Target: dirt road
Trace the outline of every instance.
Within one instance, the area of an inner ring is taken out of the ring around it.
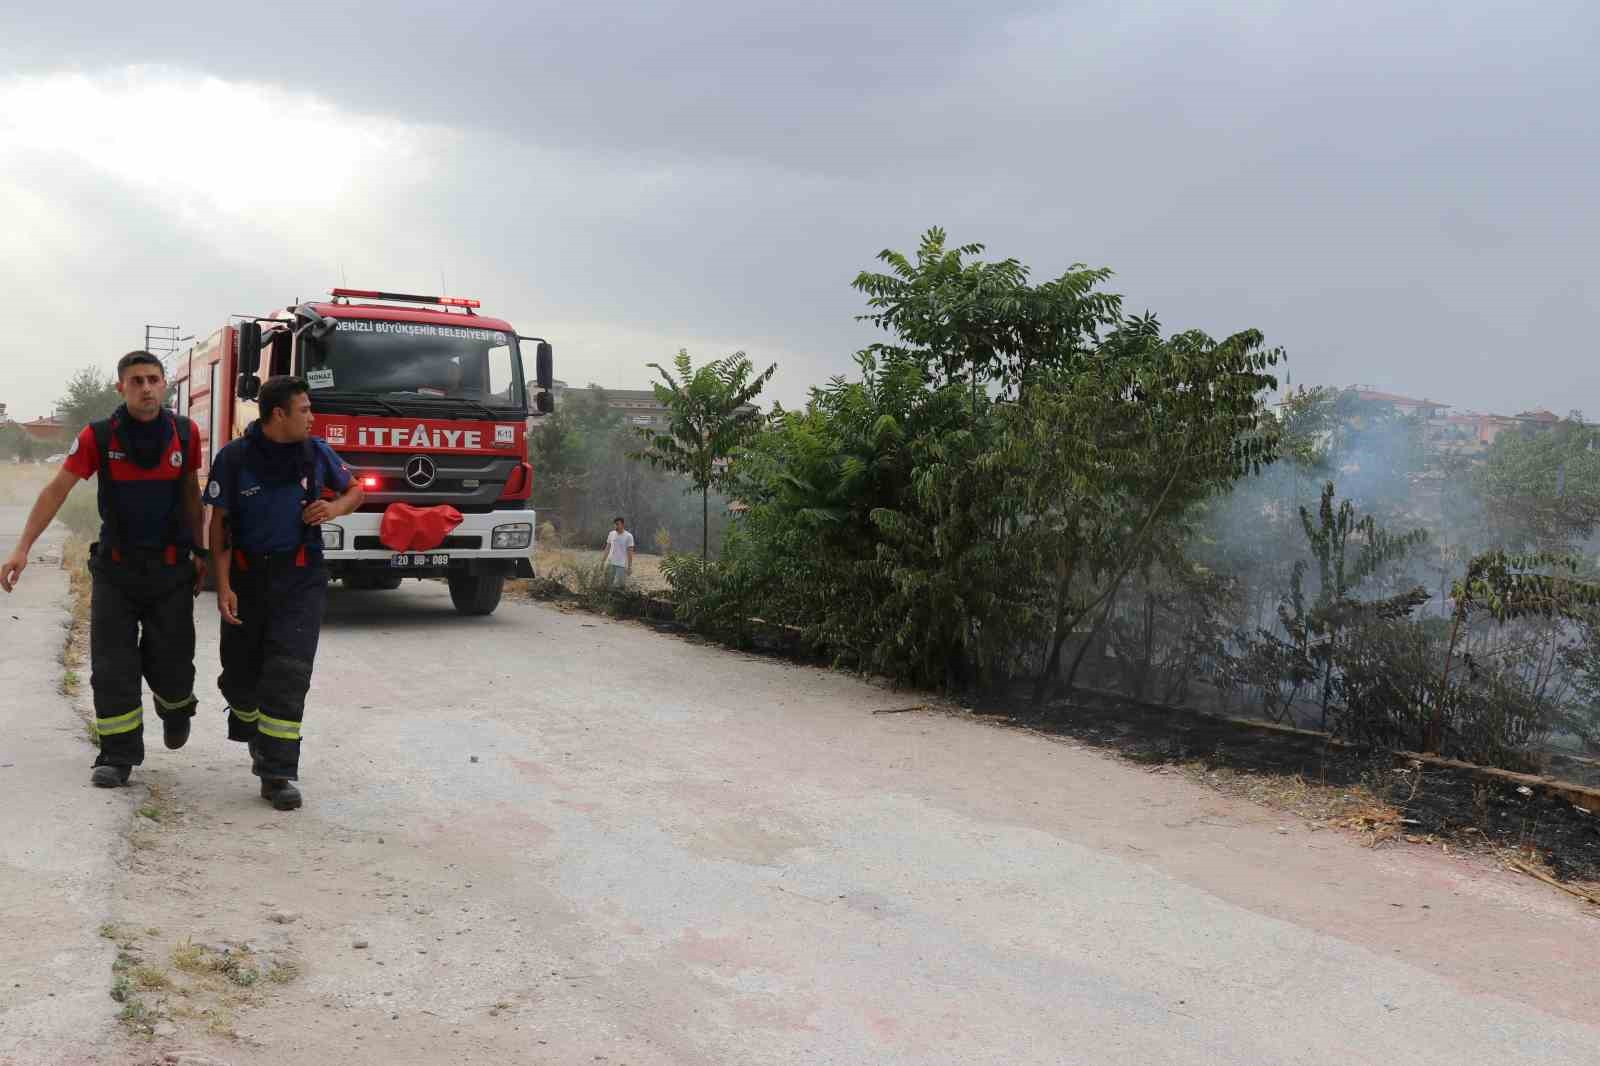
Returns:
[[[727,652],[583,614],[509,602],[491,619],[456,618],[441,587],[412,584],[397,592],[333,594],[306,725],[303,811],[278,815],[257,798],[242,750],[225,742],[215,679],[215,608],[202,598],[202,716],[188,748],[170,754],[153,732],[150,761],[112,802],[122,822],[117,841],[98,829],[108,797],[87,787],[87,748],[70,727],[73,711],[48,690],[28,713],[5,712],[7,774],[50,783],[58,847],[89,869],[116,863],[116,885],[55,908],[77,924],[41,926],[31,951],[64,953],[58,979],[102,989],[94,1028],[20,1024],[45,1017],[37,989],[12,990],[20,966],[46,981],[45,963],[5,956],[0,1061],[271,1064],[620,1063],[1594,1063],[1600,1042],[1600,987],[1587,978],[1600,930],[1570,899],[1516,876],[1419,850],[1368,851],[1352,840],[1051,740],[934,711],[873,715],[914,701],[841,676]],[[7,915],[33,882],[11,845],[0,897]],[[13,756],[12,729],[43,731],[39,746]],[[83,935],[106,924],[109,938],[97,957]]]

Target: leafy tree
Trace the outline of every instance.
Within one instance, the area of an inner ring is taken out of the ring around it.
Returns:
[[[59,444],[37,441],[20,425],[13,422],[0,423],[0,459],[9,459],[18,458],[26,461],[39,458],[59,448]]]
[[[684,494],[682,476],[667,470],[656,470],[629,455],[637,440],[621,413],[609,405],[606,390],[592,386],[568,391],[557,411],[545,418],[529,434],[530,461],[534,468],[535,507],[558,526],[570,545],[595,545],[602,540],[616,514],[624,515],[643,545],[660,533],[670,541],[688,541],[703,518]],[[716,535],[721,519],[721,508],[712,507],[712,534]],[[718,493],[712,493],[712,504],[718,503]]]
[[[1014,397],[1041,372],[1069,364],[1090,351],[1100,329],[1114,325],[1120,317],[1121,297],[1097,290],[1111,272],[1075,264],[1056,279],[1031,287],[1028,269],[1013,258],[991,263],[971,258],[985,251],[980,243],[947,248],[945,231],[936,227],[924,233],[914,260],[894,250],[884,250],[877,258],[889,267],[888,273],[861,272],[852,285],[867,296],[870,313],[860,317],[894,334],[896,342],[875,344],[867,350],[883,363],[909,361],[921,364],[936,388],[965,381],[974,395],[989,382],[997,383],[1003,395]]]
[[[874,321],[892,336],[858,354],[859,377],[814,389],[803,411],[777,412],[740,453],[727,488],[749,507],[728,536],[714,582],[682,567],[680,617],[726,620],[742,613],[799,629],[805,642],[841,661],[911,684],[979,688],[1038,668],[1041,631],[1054,668],[1067,637],[1093,613],[1103,614],[1131,568],[1177,555],[1192,507],[1238,475],[1270,460],[1275,432],[1259,402],[1277,354],[1249,332],[1218,342],[1195,332],[1164,338],[1154,318],[1122,320],[1119,297],[1094,291],[1107,273],[1075,269],[1047,284],[1033,287],[1016,261],[984,262],[978,244],[947,249],[942,231],[931,230],[914,258],[885,251],[889,273],[858,276]]]
[[[1483,613],[1500,624],[1528,618],[1560,619],[1582,624],[1600,607],[1600,584],[1578,578],[1578,560],[1541,551],[1517,555],[1495,549],[1472,559],[1463,578],[1452,585],[1451,597],[1455,605],[1439,685],[1441,706],[1448,691],[1451,668],[1461,627],[1475,613]],[[1424,752],[1438,752],[1445,738],[1446,720],[1441,712],[1431,717],[1424,739]]]
[[[1048,587],[1047,660],[1033,696],[1040,703],[1059,670],[1064,643],[1092,613],[1108,618],[1115,597],[1128,574],[1175,550],[1187,530],[1185,519],[1198,503],[1276,458],[1276,424],[1266,416],[1262,394],[1277,383],[1268,372],[1282,353],[1265,347],[1260,333],[1247,330],[1218,342],[1196,330],[1162,338],[1157,320],[1146,315],[1120,324],[1089,358],[1043,373],[1018,403],[1003,410],[1004,444],[988,461],[990,475],[1017,478],[1032,544],[1031,577]]]
[[[1470,473],[1472,489],[1483,510],[1487,546],[1514,552],[1566,553],[1593,535],[1600,524],[1600,429],[1569,418],[1547,429],[1531,428],[1501,432],[1481,464]]]
[[[1585,750],[1592,754],[1600,754],[1600,610],[1582,611],[1578,640],[1562,650],[1562,665],[1573,677],[1573,699],[1561,709],[1559,723],[1565,730],[1578,738]]]
[[[776,370],[776,363],[752,377],[754,367],[742,351],[694,369],[688,352],[681,349],[674,361],[675,374],[656,363],[646,364],[659,373],[663,381],[652,386],[658,401],[668,409],[668,428],[665,433],[641,426],[636,431],[646,445],[632,457],[687,476],[702,498],[702,560],[707,559],[709,542],[709,495],[711,487],[724,479],[725,464],[736,448],[746,443],[760,424],[760,415],[752,404]]]
[[[115,379],[94,367],[84,367],[68,378],[65,392],[57,404],[58,415],[69,435],[76,435],[85,425],[108,416],[123,402],[117,392]]]
[[[1322,728],[1327,728],[1330,705],[1335,691],[1335,674],[1347,630],[1368,620],[1405,618],[1428,598],[1427,590],[1418,585],[1378,599],[1362,600],[1355,595],[1363,586],[1377,578],[1385,566],[1398,560],[1428,539],[1424,530],[1395,534],[1378,527],[1372,514],[1359,518],[1348,498],[1334,508],[1335,489],[1331,481],[1323,486],[1318,516],[1314,523],[1308,509],[1300,508],[1301,524],[1317,570],[1317,586],[1309,603],[1304,589],[1305,561],[1296,563],[1287,600],[1280,608],[1280,620],[1301,663],[1319,681]],[[1352,560],[1349,549],[1353,534],[1359,546]]]

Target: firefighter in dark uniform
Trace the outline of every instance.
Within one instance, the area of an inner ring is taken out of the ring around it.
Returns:
[[[328,576],[322,555],[321,522],[355,511],[364,495],[349,470],[320,438],[310,436],[313,421],[307,384],[299,378],[274,377],[261,384],[258,396],[260,418],[214,456],[205,498],[213,509],[210,530],[219,612],[222,619],[220,689],[228,705],[228,739],[247,743],[262,795],[281,811],[299,808],[302,796],[296,786],[303,714],[321,626]]]
[[[96,734],[100,749],[90,776],[96,787],[115,787],[127,783],[133,767],[144,762],[142,679],[148,682],[168,749],[182,748],[197,704],[193,693],[195,636],[193,609],[205,571],[199,489],[200,441],[189,420],[162,407],[167,385],[161,361],[148,351],[134,351],[118,360],[116,389],[125,402],[109,418],[86,426],[74,440],[62,469],[38,496],[13,554],[0,567],[0,588],[13,589],[36,539],[46,529],[77,482],[96,475],[101,532],[91,551],[90,658]]]

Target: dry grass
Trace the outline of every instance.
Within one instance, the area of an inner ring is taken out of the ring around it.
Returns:
[[[31,502],[43,486],[52,478],[59,467],[53,464],[15,463],[0,460],[0,505],[19,505]]]
[[[229,992],[252,987],[265,976],[253,954],[245,948],[230,949],[221,954],[210,947],[186,941],[173,949],[170,959],[174,968],[199,980],[200,985],[214,992]]]
[[[155,782],[147,782],[147,797],[145,803],[138,809],[137,814],[156,823],[170,824],[178,820],[184,811],[177,806],[174,799],[163,786]]]
[[[267,980],[276,984],[287,984],[296,979],[300,974],[300,969],[298,965],[291,961],[280,960],[275,962],[269,971],[265,974]]]
[[[1375,846],[1402,833],[1406,820],[1399,809],[1381,798],[1367,782],[1342,786],[1313,782],[1298,774],[1253,773],[1224,766],[1218,767],[1202,759],[1177,763],[1176,768],[1187,777],[1223,793],[1299,817],[1315,825],[1350,830],[1364,837],[1370,846]]]
[[[1379,783],[1367,779],[1353,784],[1333,784],[1310,781],[1303,774],[1255,773],[1217,765],[1205,760],[1191,760],[1177,764],[1177,768],[1189,778],[1225,794],[1297,816],[1316,827],[1340,829],[1358,835],[1370,848],[1402,839],[1410,843],[1442,843],[1434,835],[1407,832],[1421,823],[1404,815],[1404,809],[1415,797],[1423,779],[1419,767],[1399,768],[1392,772],[1409,785],[1410,796],[1399,805],[1385,797]]]
[[[542,577],[562,577],[566,572],[595,567],[603,561],[604,552],[600,550],[560,548],[548,548],[541,545],[535,553],[535,570]],[[660,571],[661,556],[642,552],[636,552],[634,569],[630,581],[646,592],[666,592],[669,586]]]
[[[171,986],[171,981],[165,973],[157,968],[146,964],[142,964],[131,968],[130,977],[135,986],[147,990],[167,988]]]
[[[61,684],[61,694],[71,697],[76,695],[81,685],[80,674],[87,659],[91,592],[89,574],[87,569],[88,544],[76,535],[68,538],[63,548],[60,566],[69,574],[69,626],[59,660],[63,669]],[[91,742],[97,739],[92,734],[92,721],[89,725]]]
[[[232,1038],[237,1035],[234,1026],[236,1011],[259,1002],[251,987],[263,976],[282,983],[292,978],[295,970],[289,965],[289,977],[279,977],[275,972],[263,975],[248,951],[218,951],[186,941],[171,951],[168,968],[143,961],[139,946],[130,939],[124,942],[114,965],[110,997],[123,1006],[116,1017],[130,1033],[148,1038],[154,1034],[155,1026],[163,1020],[203,1023],[210,1034]],[[102,936],[122,936],[124,931],[109,925],[101,928]]]

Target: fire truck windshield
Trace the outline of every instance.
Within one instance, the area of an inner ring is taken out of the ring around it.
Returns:
[[[336,330],[317,340],[305,334],[301,371],[317,398],[368,396],[461,401],[464,406],[521,409],[527,404],[519,349],[515,335],[471,325],[455,325],[340,318]]]

